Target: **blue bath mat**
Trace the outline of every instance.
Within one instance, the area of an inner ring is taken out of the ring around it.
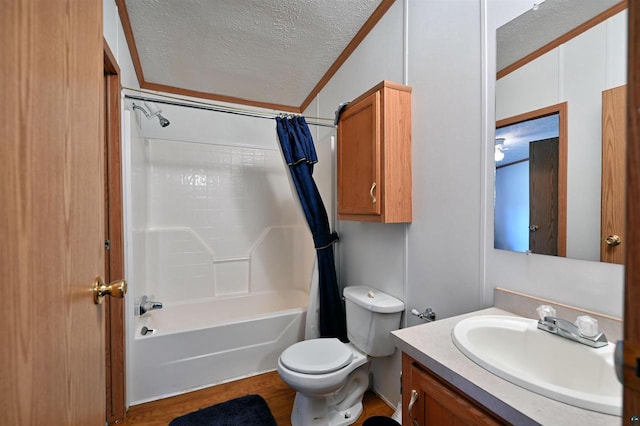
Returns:
[[[173,419],[168,426],[278,426],[265,400],[260,395],[247,395],[242,397],[201,409],[197,411]]]

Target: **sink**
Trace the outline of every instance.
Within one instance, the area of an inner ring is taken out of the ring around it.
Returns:
[[[611,343],[601,348],[593,348],[537,329],[537,320],[520,317],[487,315],[467,318],[459,322],[454,328],[452,334],[453,343],[463,354],[482,367],[494,374],[512,383],[543,396],[578,407],[603,413],[622,416],[622,386],[617,379],[614,368],[614,353],[615,345]]]

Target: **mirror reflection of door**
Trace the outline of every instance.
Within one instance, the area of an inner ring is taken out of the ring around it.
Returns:
[[[603,165],[601,197],[601,262],[624,264],[625,230],[625,204],[626,146],[626,85],[603,91],[602,96],[602,161]]]
[[[559,138],[555,137],[529,143],[529,251],[537,254],[558,255],[558,178]]]
[[[494,248],[514,251],[561,256],[566,255],[566,103],[564,103],[503,120],[497,123],[495,154],[495,196]]]

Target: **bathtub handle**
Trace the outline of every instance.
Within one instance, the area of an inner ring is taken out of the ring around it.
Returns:
[[[150,311],[164,308],[163,307],[163,303],[149,300],[148,296],[144,295],[140,299],[140,304],[135,307],[135,314],[141,316]]]

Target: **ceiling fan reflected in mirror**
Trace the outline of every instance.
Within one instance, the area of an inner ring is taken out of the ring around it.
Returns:
[[[499,162],[503,160],[505,155],[503,151],[509,150],[509,148],[505,146],[505,138],[496,138],[495,141],[495,151],[494,158],[495,162]]]

